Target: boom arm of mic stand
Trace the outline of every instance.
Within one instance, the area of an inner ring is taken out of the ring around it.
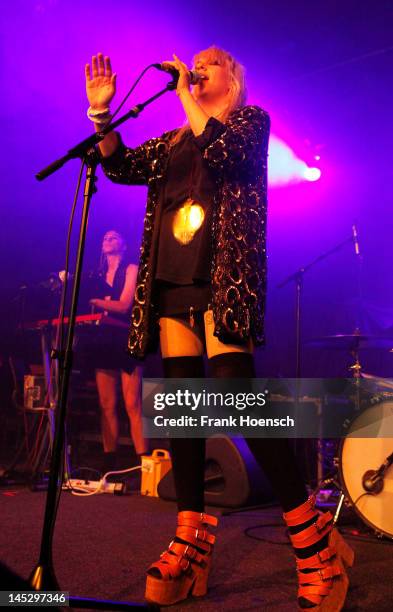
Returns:
[[[292,281],[295,283],[296,291],[296,300],[295,317],[296,329],[295,333],[296,343],[296,379],[298,380],[296,394],[296,404],[298,404],[300,393],[301,361],[301,313],[303,281],[304,274],[312,267],[335,252],[341,249],[346,244],[352,240],[352,235],[328,251],[322,254],[305,266],[299,269],[294,273],[289,276],[276,287],[281,288]]]
[[[67,162],[72,159],[79,158],[83,158],[90,149],[104,139],[105,135],[111,132],[130,118],[137,118],[144,108],[167,92],[175,89],[178,82],[174,79],[168,83],[166,87],[142,103],[138,104],[120,118],[104,127],[102,131],[95,133],[83,140],[73,147],[63,156],[59,158],[41,170],[35,175],[37,180],[42,181],[62,167]]]
[[[313,260],[308,264],[299,269],[286,278],[280,283],[277,286],[277,288],[282,288],[287,284],[292,281],[298,281],[299,277],[301,278],[304,274],[306,272],[315,265],[339,250],[348,243],[354,241],[352,236],[337,244],[336,246],[322,254]]]

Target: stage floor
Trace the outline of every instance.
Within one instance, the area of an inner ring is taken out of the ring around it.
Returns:
[[[61,587],[72,595],[139,601],[143,601],[146,568],[159,557],[174,535],[176,511],[174,503],[141,496],[136,492],[120,497],[105,494],[82,498],[63,492],[60,503],[54,542],[54,560],[56,574]],[[221,516],[221,511],[215,507],[206,509],[219,517],[219,527],[213,567],[207,596],[169,608],[170,610],[239,611],[256,610],[281,612],[295,610],[296,580],[293,559],[281,521],[279,509],[276,507]],[[38,558],[45,500],[45,492],[32,492],[25,487],[0,488],[0,541],[1,547],[0,560],[26,579]],[[372,610],[376,612],[390,612],[393,608],[393,542],[373,539],[361,540],[352,537],[348,538],[356,553],[355,565],[350,574],[351,586],[345,610]],[[268,541],[258,541],[245,535],[244,530],[251,527],[271,524],[280,526],[259,527],[252,530],[252,535]]]

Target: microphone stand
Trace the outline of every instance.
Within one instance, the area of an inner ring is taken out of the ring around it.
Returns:
[[[169,91],[176,89],[177,83],[177,78],[168,83],[166,87],[142,103],[138,104],[117,120],[108,124],[99,132],[88,137],[69,150],[67,154],[56,160],[36,174],[37,180],[42,181],[60,168],[71,159],[80,158],[84,159],[87,151],[104,139],[105,135],[111,132],[116,128],[131,118],[137,118],[144,109],[154,101]]]
[[[305,273],[307,272],[317,264],[327,258],[334,253],[340,250],[347,244],[353,241],[353,235],[338,244],[334,247],[319,256],[306,265],[300,268],[295,272],[290,275],[277,285],[277,288],[281,288],[290,283],[291,281],[295,283],[296,298],[295,317],[295,321],[296,329],[295,333],[296,341],[296,378],[300,380],[301,376],[301,313],[302,301],[303,281]]]
[[[354,241],[354,234],[339,243],[334,247],[323,253],[306,265],[300,268],[295,272],[290,275],[277,285],[277,289],[283,287],[291,282],[295,282],[295,327],[296,349],[296,378],[295,405],[298,409],[299,405],[301,383],[302,359],[301,350],[302,344],[301,340],[302,304],[302,295],[304,283],[304,274],[320,262],[326,259],[343,248],[347,244]],[[295,453],[297,450],[298,440],[294,439],[294,445]],[[359,397],[359,380],[356,389]],[[337,515],[336,522],[340,510],[338,510]],[[357,256],[358,256],[357,250],[355,248]]]
[[[91,135],[69,150],[67,154],[56,160],[35,175],[38,180],[43,180],[55,172],[71,159],[80,158],[86,169],[83,203],[71,304],[64,355],[59,356],[61,376],[59,398],[56,414],[56,418],[53,451],[51,459],[50,472],[40,550],[38,562],[30,576],[29,582],[35,590],[42,590],[51,591],[59,589],[53,565],[53,539],[58,503],[63,479],[62,462],[64,451],[64,437],[68,390],[73,358],[73,343],[75,320],[78,302],[89,210],[92,195],[96,192],[96,168],[99,161],[94,145],[100,142],[105,136],[130,118],[137,118],[141,111],[147,106],[167,92],[175,89],[178,81],[174,78],[167,86],[144,102],[137,105],[116,121],[104,127],[101,132]],[[127,602],[104,602],[95,599],[70,597],[70,606],[98,609],[124,610],[129,608],[150,609],[160,609],[152,604],[142,604]]]

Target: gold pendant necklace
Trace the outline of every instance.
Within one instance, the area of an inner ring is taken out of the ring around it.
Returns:
[[[177,211],[174,217],[172,230],[175,238],[180,244],[185,245],[190,243],[203,223],[205,214],[203,208],[197,203],[190,198],[189,197]]]

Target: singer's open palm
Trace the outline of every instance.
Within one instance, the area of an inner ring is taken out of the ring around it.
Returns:
[[[104,57],[100,52],[97,55],[92,57],[92,65],[86,64],[85,68],[86,84],[86,90],[88,99],[91,107],[95,109],[103,109],[107,107],[114,96],[116,91],[116,74],[113,74],[109,57]]]

